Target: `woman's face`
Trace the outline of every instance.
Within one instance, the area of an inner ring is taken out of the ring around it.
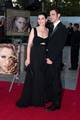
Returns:
[[[5,47],[4,48],[0,48],[0,72],[2,69],[3,72],[7,72],[7,68],[9,64],[9,60],[8,60],[10,56],[14,55],[13,54],[13,50],[9,48]]]
[[[46,26],[45,25],[47,21],[47,20],[44,15],[40,15],[39,14],[38,18],[37,22],[38,20],[38,25],[42,26]]]
[[[20,17],[15,20],[15,24],[18,29],[19,32],[23,32],[24,29],[26,25],[26,19],[24,17]]]

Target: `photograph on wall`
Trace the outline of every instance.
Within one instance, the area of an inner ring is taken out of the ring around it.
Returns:
[[[29,19],[30,15],[30,12],[29,11],[21,10],[7,9],[6,12],[6,18],[7,16],[6,20],[7,19],[6,23],[7,21],[6,26],[6,35],[11,36],[17,36],[24,35],[25,36],[29,34],[30,28],[30,17]]]
[[[0,44],[0,74],[16,74],[18,71],[18,60],[17,56],[18,46],[16,46],[13,44]]]

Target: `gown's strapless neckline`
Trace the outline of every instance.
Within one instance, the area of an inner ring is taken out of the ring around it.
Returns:
[[[39,38],[43,39],[47,39],[48,37],[48,36],[44,38],[40,36],[36,36]]]

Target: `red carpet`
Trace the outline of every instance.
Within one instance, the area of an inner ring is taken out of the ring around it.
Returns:
[[[61,110],[57,111],[51,112],[46,111],[44,108],[38,108],[32,107],[20,109],[16,107],[15,102],[16,104],[16,101],[21,93],[22,85],[18,85],[14,84],[14,87],[12,91],[11,92],[10,94],[8,91],[10,83],[6,82],[0,82],[0,120],[80,120],[80,79],[78,79],[78,86],[76,90],[75,91],[67,90],[64,91],[64,95],[62,103],[62,107]]]

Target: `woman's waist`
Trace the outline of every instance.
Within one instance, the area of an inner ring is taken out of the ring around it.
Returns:
[[[46,44],[46,42],[42,42],[44,41],[40,42],[34,42],[33,45],[40,45],[45,46]]]

